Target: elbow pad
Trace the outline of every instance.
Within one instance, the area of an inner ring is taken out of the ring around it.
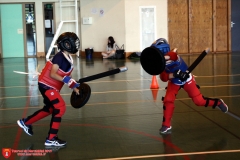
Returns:
[[[169,79],[169,74],[164,71],[160,74],[160,78],[163,82],[167,82]]]
[[[167,55],[171,58],[168,60],[176,61],[178,58],[177,53],[172,51],[169,52],[165,55]]]

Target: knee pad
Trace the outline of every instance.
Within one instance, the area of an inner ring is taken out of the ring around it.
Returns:
[[[174,101],[176,96],[174,97],[169,96],[165,96],[163,99],[163,103],[174,103]]]
[[[55,117],[62,117],[64,114],[66,110],[66,107],[63,107],[59,109],[54,108],[53,111],[54,118]]]
[[[53,112],[53,109],[45,105],[44,106],[42,110],[46,112],[51,113]]]
[[[66,106],[64,101],[59,101],[59,99],[55,99],[57,100],[52,101],[54,107],[53,112],[53,114],[58,116],[59,117],[63,116],[66,110]]]

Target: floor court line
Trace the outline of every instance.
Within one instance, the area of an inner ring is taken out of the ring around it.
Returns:
[[[226,114],[227,114],[238,120],[240,120],[240,117],[228,111]]]
[[[113,93],[128,92],[148,91],[153,89],[141,89],[139,90],[124,90],[112,91],[96,92],[92,92],[92,94],[100,94]],[[211,88],[225,87],[229,87],[240,86],[240,84],[235,84],[237,85],[225,85],[209,86],[199,86],[202,88],[209,88],[213,87]],[[0,97],[0,99],[15,98],[22,98],[33,97],[37,97],[35,96],[16,96],[12,97]],[[160,90],[165,90],[165,88],[159,88],[161,89],[157,89]],[[71,95],[71,93],[67,94],[60,94],[63,95]],[[39,98],[41,95],[38,95]],[[231,95],[230,97],[232,97]]]
[[[108,126],[96,124],[72,124],[64,123],[61,125],[70,126],[75,126],[90,127],[94,127],[104,129],[109,129],[121,131],[131,133],[136,134],[147,137],[154,140],[161,142],[170,147],[177,152],[183,153],[183,150],[177,146],[172,143],[171,141],[165,140],[157,136],[153,135],[140,131],[130,129],[126,128],[112,126]],[[36,126],[47,126],[47,124],[36,124]],[[14,127],[13,125],[11,126],[4,126],[0,128],[5,128],[5,129],[10,127]],[[189,156],[188,158],[187,155],[184,155],[184,159],[187,160],[189,160]],[[17,126],[16,124],[15,126]]]
[[[14,142],[12,148],[13,149],[17,149],[19,144],[19,142],[21,138],[22,128],[18,127]],[[26,117],[28,109],[28,106],[30,102],[30,97],[29,97],[26,102],[26,104],[23,110],[22,117]],[[15,158],[15,154],[9,159],[14,160]],[[30,90],[29,94],[31,95],[33,88],[30,88]]]
[[[86,106],[93,106],[105,104],[105,105],[118,104],[126,104],[135,103],[150,102],[162,102],[162,100],[138,100],[140,101],[135,101],[119,102],[113,102],[97,103],[87,103]],[[23,109],[25,108],[19,107],[17,108],[0,108],[0,110],[16,110]],[[229,98],[234,97],[232,98],[236,97],[234,98],[240,97],[240,95],[235,95],[231,96],[220,96],[223,98]],[[176,101],[190,100],[192,98],[177,98]],[[40,108],[43,106],[36,106],[34,107],[27,107],[30,108]],[[24,98],[31,97],[32,96],[25,96]],[[65,106],[69,106],[72,107],[70,106],[72,105],[68,104]],[[18,98],[23,98],[21,95],[21,97],[15,97]],[[211,97],[214,98],[218,98],[216,97]]]
[[[143,79],[138,79],[126,80],[122,80],[106,81],[92,81],[88,82],[89,84],[94,83],[108,83],[113,82],[111,83],[123,82],[138,81],[150,81],[153,79],[145,78],[141,78]],[[236,76],[240,76],[240,74],[235,74],[231,75],[222,75],[206,76],[200,76],[194,75],[195,78],[200,78],[215,77],[224,77],[228,76],[226,77]],[[0,88],[16,88],[31,87],[29,86],[8,86],[6,87],[0,86]],[[36,83],[35,85],[37,85],[37,80]]]
[[[101,94],[114,93],[118,93],[125,92],[123,93],[128,92],[139,92],[153,90],[151,89],[142,89],[140,90],[127,90],[113,91],[96,92],[91,92],[91,94]],[[1,97],[0,99],[8,99],[21,98],[36,97],[41,97],[40,93],[38,96],[20,96],[6,97]],[[60,94],[63,96],[69,96],[72,94],[70,93],[68,94]],[[165,88],[161,88],[163,89],[157,89],[160,90],[165,90]]]
[[[153,158],[162,157],[167,157],[180,156],[195,155],[210,154],[218,154],[229,153],[240,152],[240,150],[224,150],[220,151],[214,151],[198,152],[192,152],[182,153],[166,154],[151,155],[139,156],[124,157],[112,158],[96,159],[94,160],[116,160],[137,159]]]
[[[97,92],[92,92],[92,94],[103,94],[112,93],[129,92],[135,92],[148,91],[152,89],[143,89],[141,90],[130,90],[114,91]],[[110,104],[118,104],[122,103],[121,104],[141,102],[152,102],[150,101],[152,100],[144,100],[140,101],[134,101],[130,102],[132,101],[124,102],[115,102],[99,103],[85,104],[88,105],[93,105]],[[1,97],[0,99],[7,99],[24,98],[29,98],[34,96],[17,96],[15,97]],[[230,112],[227,112],[227,114],[234,118],[238,120],[240,120],[240,117]],[[0,106],[0,110],[14,110],[25,109],[23,108],[14,108],[2,109]],[[233,95],[231,96],[220,96],[223,97],[239,97],[240,95]],[[181,98],[179,99],[175,99],[178,100],[187,100],[191,98]],[[154,100],[156,101],[152,101],[153,102],[159,102],[163,100]],[[203,86],[200,88],[211,87],[209,86]],[[39,107],[30,107],[33,108],[42,108],[38,106]],[[231,86],[229,85],[219,85],[222,86]],[[161,88],[163,89],[158,89],[161,90],[165,90],[165,88]],[[71,95],[69,94],[60,94],[63,95]],[[39,98],[42,95],[38,95]],[[213,87],[218,87],[216,86],[210,86]],[[214,98],[216,97],[211,97]],[[66,105],[69,106],[71,105]],[[237,86],[239,86],[238,84]]]

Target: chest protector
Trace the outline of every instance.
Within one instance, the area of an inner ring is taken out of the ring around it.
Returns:
[[[188,68],[188,67],[181,57],[178,56],[178,60],[174,61],[167,61],[166,64],[165,71],[168,73],[173,73],[175,71],[180,69],[181,71],[185,72]],[[172,78],[171,80],[174,84],[181,85],[182,85],[189,81],[192,77],[191,73],[189,76],[189,77],[186,82],[179,81],[181,80],[178,78]]]
[[[57,90],[60,91],[62,87],[65,84],[61,81],[59,81],[54,79],[50,77],[50,74],[52,66],[53,65],[51,61],[48,61],[46,64],[39,77],[39,83],[41,83],[47,86]],[[66,76],[70,76],[73,69],[73,67],[71,67],[71,69],[67,72],[65,72],[60,69],[58,69],[57,74],[63,77]]]

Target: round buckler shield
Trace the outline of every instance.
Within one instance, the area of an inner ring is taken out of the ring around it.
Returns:
[[[71,95],[70,102],[72,106],[73,107],[78,109],[79,108],[83,107],[88,101],[90,97],[91,93],[91,89],[89,85],[85,83],[81,83],[79,87],[78,86],[79,91],[79,95],[78,95],[73,91]]]
[[[161,51],[154,47],[146,47],[142,52],[140,58],[140,62],[142,66],[142,67],[148,74],[153,75],[158,75],[164,71],[166,63],[163,53],[161,53]]]

